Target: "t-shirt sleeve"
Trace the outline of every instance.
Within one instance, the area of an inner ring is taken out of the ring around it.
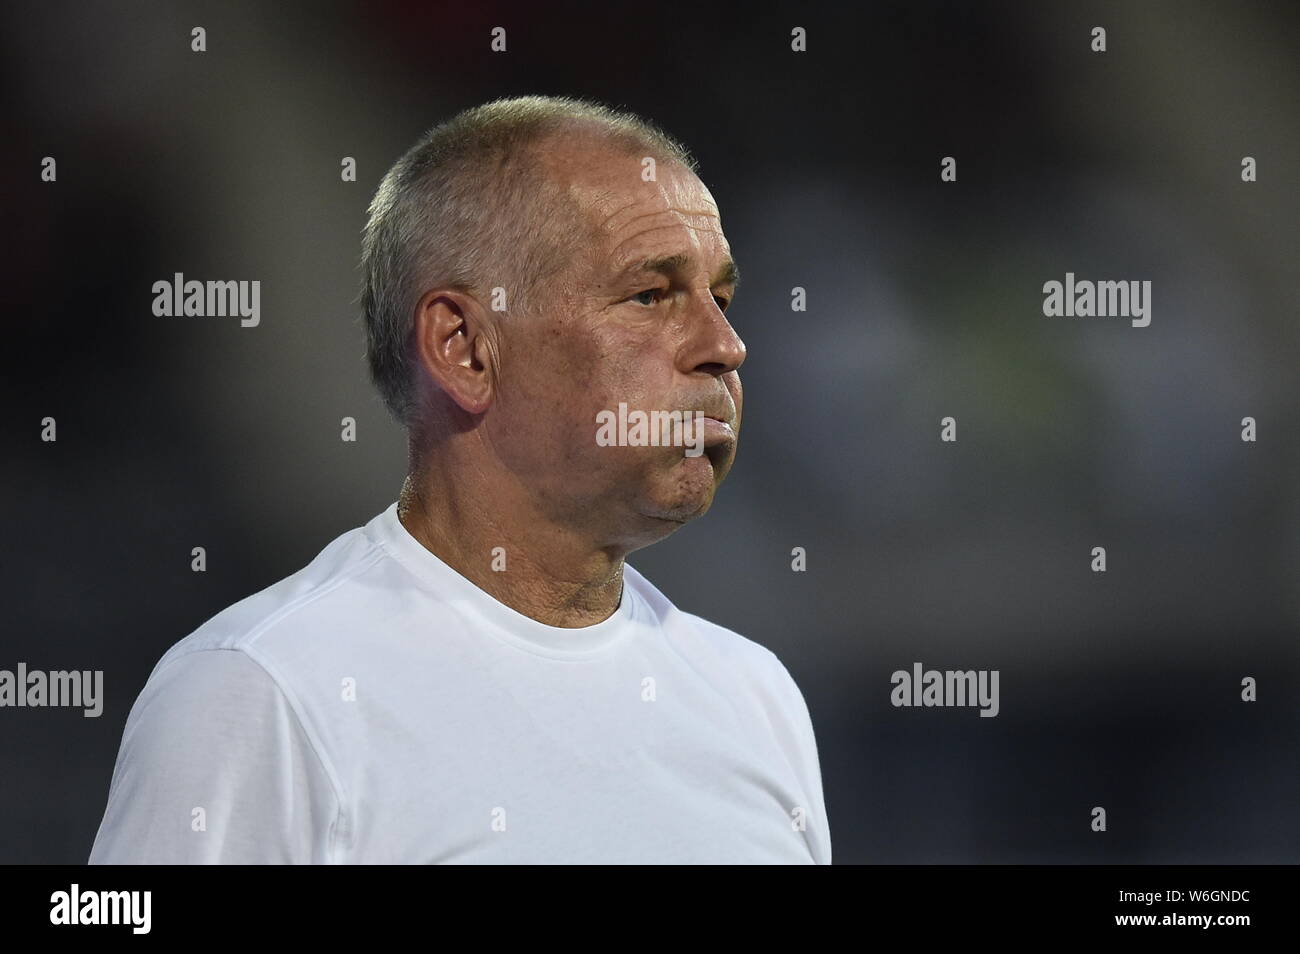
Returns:
[[[341,807],[327,771],[284,692],[264,668],[242,650],[203,649],[168,660],[151,675],[128,717],[111,782],[106,810],[89,857],[89,864],[269,864],[330,862]]]
[[[801,782],[810,804],[804,807],[808,841],[816,864],[831,864],[830,829],[825,807],[818,750],[811,716],[801,691],[785,666],[775,654],[771,654],[775,675],[777,698],[781,700],[783,717],[775,721],[779,741]]]

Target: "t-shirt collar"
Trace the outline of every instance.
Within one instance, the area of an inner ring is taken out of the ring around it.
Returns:
[[[641,617],[638,598],[630,587],[625,565],[621,599],[618,607],[610,617],[593,625],[573,628],[548,625],[519,612],[498,600],[448,565],[411,535],[397,516],[397,504],[395,500],[387,509],[373,518],[366,526],[367,535],[382,546],[420,580],[458,608],[482,619],[493,626],[497,635],[525,649],[558,658],[583,657],[598,653],[619,640],[634,628],[631,624]]]

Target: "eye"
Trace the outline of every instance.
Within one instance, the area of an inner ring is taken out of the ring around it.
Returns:
[[[719,307],[725,313],[730,302],[730,299],[722,296],[713,296]]]
[[[636,301],[640,304],[650,306],[658,302],[662,297],[664,293],[662,289],[658,288],[651,288],[637,293],[627,300],[632,301]],[[653,296],[654,300],[650,301],[641,301],[642,296]]]

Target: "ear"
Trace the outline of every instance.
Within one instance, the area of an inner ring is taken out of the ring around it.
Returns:
[[[468,414],[483,414],[493,398],[497,354],[493,333],[495,329],[474,297],[459,290],[442,288],[426,292],[417,303],[414,319],[414,348],[420,367],[449,398]]]

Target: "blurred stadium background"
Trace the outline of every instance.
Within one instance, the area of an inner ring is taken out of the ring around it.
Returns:
[[[422,130],[470,104],[523,93],[582,95],[637,111],[688,143],[717,202],[745,283],[730,316],[747,345],[744,424],[737,463],[708,516],[629,560],[678,603],[773,649],[802,686],[817,732],[835,862],[1300,862],[1300,374],[1300,211],[1296,186],[1299,5],[1282,3],[919,3],[740,7],[696,2],[610,9],[558,4],[177,3],[13,4],[0,35],[10,147],[1,150],[9,219],[4,437],[2,667],[105,669],[106,710],[0,710],[0,862],[82,862],[90,853],[127,712],[161,652],[222,608],[302,567],[327,543],[395,500],[405,470],[404,441],[367,383],[356,304],[360,229],[377,180]],[[1069,271],[1083,278],[1152,280],[1153,323],[1043,318],[1041,283]],[[180,270],[192,277],[262,281],[262,323],[153,317],[151,284]],[[1001,670],[1001,711],[891,708],[889,675],[918,661],[929,667]],[[957,157],[959,183],[939,182],[939,159]],[[1245,675],[1259,679],[1259,703],[1238,701]],[[507,28],[508,53],[487,50],[491,27]],[[1108,808],[1108,833],[1088,830],[1092,806]],[[808,29],[808,53],[789,52],[791,27]],[[938,441],[943,416],[958,418],[958,443]],[[45,155],[59,160],[56,186],[37,178]],[[358,443],[339,441],[341,417],[358,419]],[[1095,545],[1108,548],[1108,573],[1088,571]],[[58,419],[58,443],[38,440],[43,416]],[[1257,444],[1239,440],[1244,415],[1260,422]],[[358,182],[339,181],[341,157],[357,158]],[[1259,182],[1240,181],[1241,157],[1257,158]],[[808,312],[790,312],[791,287],[807,288]],[[192,546],[207,547],[207,573],[189,570]],[[808,572],[790,572],[792,547],[808,549]],[[190,52],[191,27],[206,28],[208,52]],[[1088,48],[1095,25],[1108,29],[1107,53]]]

